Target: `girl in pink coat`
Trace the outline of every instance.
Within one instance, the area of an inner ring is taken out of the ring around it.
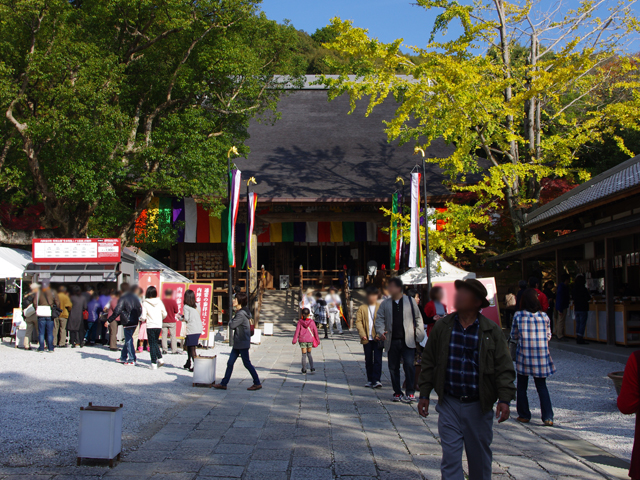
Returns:
[[[301,312],[302,318],[298,321],[292,344],[300,343],[302,355],[302,374],[306,373],[307,359],[308,359],[311,372],[315,372],[313,360],[311,353],[312,348],[319,345],[320,342],[315,322],[309,318],[310,314],[310,310],[307,308],[303,308]]]

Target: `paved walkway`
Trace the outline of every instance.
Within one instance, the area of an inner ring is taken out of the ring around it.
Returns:
[[[177,415],[148,442],[108,473],[105,477],[152,477],[158,480],[190,480],[205,477],[279,480],[384,479],[439,479],[440,448],[437,435],[437,413],[433,410],[426,421],[418,416],[415,407],[391,402],[388,377],[384,379],[385,389],[373,390],[363,387],[365,378],[361,346],[354,335],[337,336],[314,351],[316,374],[300,374],[299,348],[291,345],[290,326],[281,324],[279,335],[265,339],[261,346],[251,351],[265,387],[259,392],[247,392],[251,380],[239,361],[227,391],[208,390],[197,400]],[[537,479],[591,479],[608,478],[598,468],[538,435],[535,428],[527,428],[510,421],[494,428],[494,478]],[[218,367],[219,376],[225,366],[222,362]]]
[[[62,469],[0,469],[0,480],[61,480],[102,476],[106,480],[130,479],[189,480],[210,478],[287,480],[439,479],[440,446],[437,435],[437,414],[432,407],[430,416],[425,420],[417,415],[416,407],[392,402],[385,358],[383,388],[376,390],[366,389],[362,349],[354,333],[335,337],[314,350],[316,374],[301,375],[299,347],[291,345],[293,325],[278,325],[276,337],[263,337],[263,344],[252,349],[252,359],[263,381],[263,390],[248,393],[251,380],[239,360],[227,391],[197,388],[198,398],[168,419],[159,431],[138,449],[123,456],[123,460],[112,470],[101,466],[66,467]],[[564,435],[561,428],[527,427],[509,421],[494,428],[494,479],[595,479],[610,478],[601,468],[603,464],[615,464],[615,459],[599,449],[584,448],[585,443],[574,437]],[[227,357],[221,357],[218,366],[218,379],[223,372]],[[617,478],[624,478],[622,469],[614,469]]]

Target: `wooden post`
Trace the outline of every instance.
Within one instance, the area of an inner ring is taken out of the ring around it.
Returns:
[[[218,294],[217,299],[217,306],[219,314],[218,317],[218,324],[221,325],[223,324],[223,307],[222,296]]]
[[[614,286],[614,274],[613,270],[614,264],[614,245],[613,238],[605,238],[605,301],[607,324],[607,345],[615,345],[616,338],[615,337],[615,310],[614,295],[615,291]]]

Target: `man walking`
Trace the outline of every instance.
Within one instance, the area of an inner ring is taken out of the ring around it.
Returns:
[[[136,365],[136,357],[133,336],[139,322],[140,317],[142,313],[142,303],[136,294],[140,287],[134,286],[130,291],[122,295],[112,313],[107,320],[108,324],[118,318],[120,323],[123,327],[125,340],[124,347],[122,348],[121,355],[116,361],[131,366]]]
[[[366,288],[367,300],[367,304],[359,307],[356,316],[356,328],[359,334],[364,351],[367,380],[366,387],[375,388],[383,387],[380,381],[382,369],[382,342],[376,339],[375,323],[378,309],[379,290],[375,286],[370,286]]]
[[[333,286],[329,288],[329,294],[324,298],[327,305],[327,309],[329,324],[329,329],[331,336],[333,333],[334,325],[337,329],[339,334],[343,333],[340,315],[341,299],[337,289]]]
[[[162,320],[161,339],[162,353],[167,355],[167,336],[170,335],[171,341],[171,354],[177,354],[176,319],[176,315],[179,314],[179,308],[177,302],[173,298],[173,290],[169,289],[165,289],[162,302],[168,315]]]
[[[54,318],[54,328],[53,332],[54,340],[54,346],[59,347],[66,347],[67,335],[67,326],[69,314],[72,307],[72,303],[67,292],[67,288],[63,285],[58,288],[58,296],[61,312],[58,318]]]
[[[556,316],[555,327],[555,333],[558,340],[565,341],[566,337],[564,337],[566,316],[570,302],[570,294],[569,285],[570,277],[567,273],[563,273],[560,278],[556,293],[556,299],[555,312]]]
[[[415,300],[403,294],[403,284],[401,278],[395,277],[389,281],[388,290],[390,297],[381,303],[376,318],[375,327],[377,334],[376,340],[383,340],[388,359],[388,364],[392,385],[394,392],[393,401],[398,402],[410,403],[415,400],[415,359],[416,345],[422,341],[425,335],[423,322],[419,307],[415,304]],[[406,395],[402,393],[400,374],[400,364],[403,360],[406,385]]]
[[[495,415],[499,423],[508,419],[510,414],[509,404],[515,397],[515,372],[503,332],[497,324],[480,314],[481,309],[489,306],[486,288],[477,279],[468,279],[464,281],[456,280],[455,312],[438,321],[434,326],[422,356],[422,367],[419,383],[420,387],[419,414],[425,418],[428,414],[430,391],[435,390],[438,396],[438,427],[442,449],[441,473],[443,480],[463,480],[462,451],[466,450],[470,480],[491,480],[492,456],[491,446],[493,435],[493,405],[498,401]]]

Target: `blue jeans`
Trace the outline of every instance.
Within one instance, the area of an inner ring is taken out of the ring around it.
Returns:
[[[244,366],[249,372],[252,377],[254,385],[259,385],[261,384],[257,373],[250,361],[249,354],[249,349],[236,349],[234,348],[230,354],[224,378],[222,380],[220,383],[225,386],[227,385],[230,379],[236,361],[239,355],[242,359]]]
[[[95,333],[97,330],[98,326],[98,322],[96,321],[94,322],[88,322],[88,327],[84,337],[84,338],[85,343],[89,338],[91,341],[95,341]]]
[[[518,416],[530,420],[531,418],[531,413],[529,407],[527,392],[529,376],[517,374],[517,397],[516,404]],[[538,378],[534,377],[535,386],[540,400],[541,412],[542,421],[553,421],[553,411],[549,393],[546,384],[546,378]]]
[[[124,362],[134,362],[137,360],[136,357],[134,344],[133,337],[136,327],[128,327],[123,329],[124,333],[124,345],[121,351],[121,355],[120,360]]]
[[[387,353],[388,357],[388,366],[394,394],[398,395],[402,395],[402,391],[400,379],[400,364],[402,358],[406,383],[406,394],[411,395],[415,393],[415,348],[411,348],[407,347],[404,340],[400,339],[392,339],[389,349]]]
[[[382,360],[383,352],[382,348],[379,348],[379,344],[383,341],[370,340],[368,343],[363,345],[365,357],[365,365],[367,377],[367,381],[373,383],[380,381],[382,370]]]
[[[46,341],[47,347],[49,351],[54,351],[53,339],[54,321],[52,317],[38,317],[39,343],[38,351],[44,351],[45,345],[45,333],[46,335]]]
[[[582,338],[583,338],[585,333],[588,316],[588,311],[575,311],[576,336]]]

